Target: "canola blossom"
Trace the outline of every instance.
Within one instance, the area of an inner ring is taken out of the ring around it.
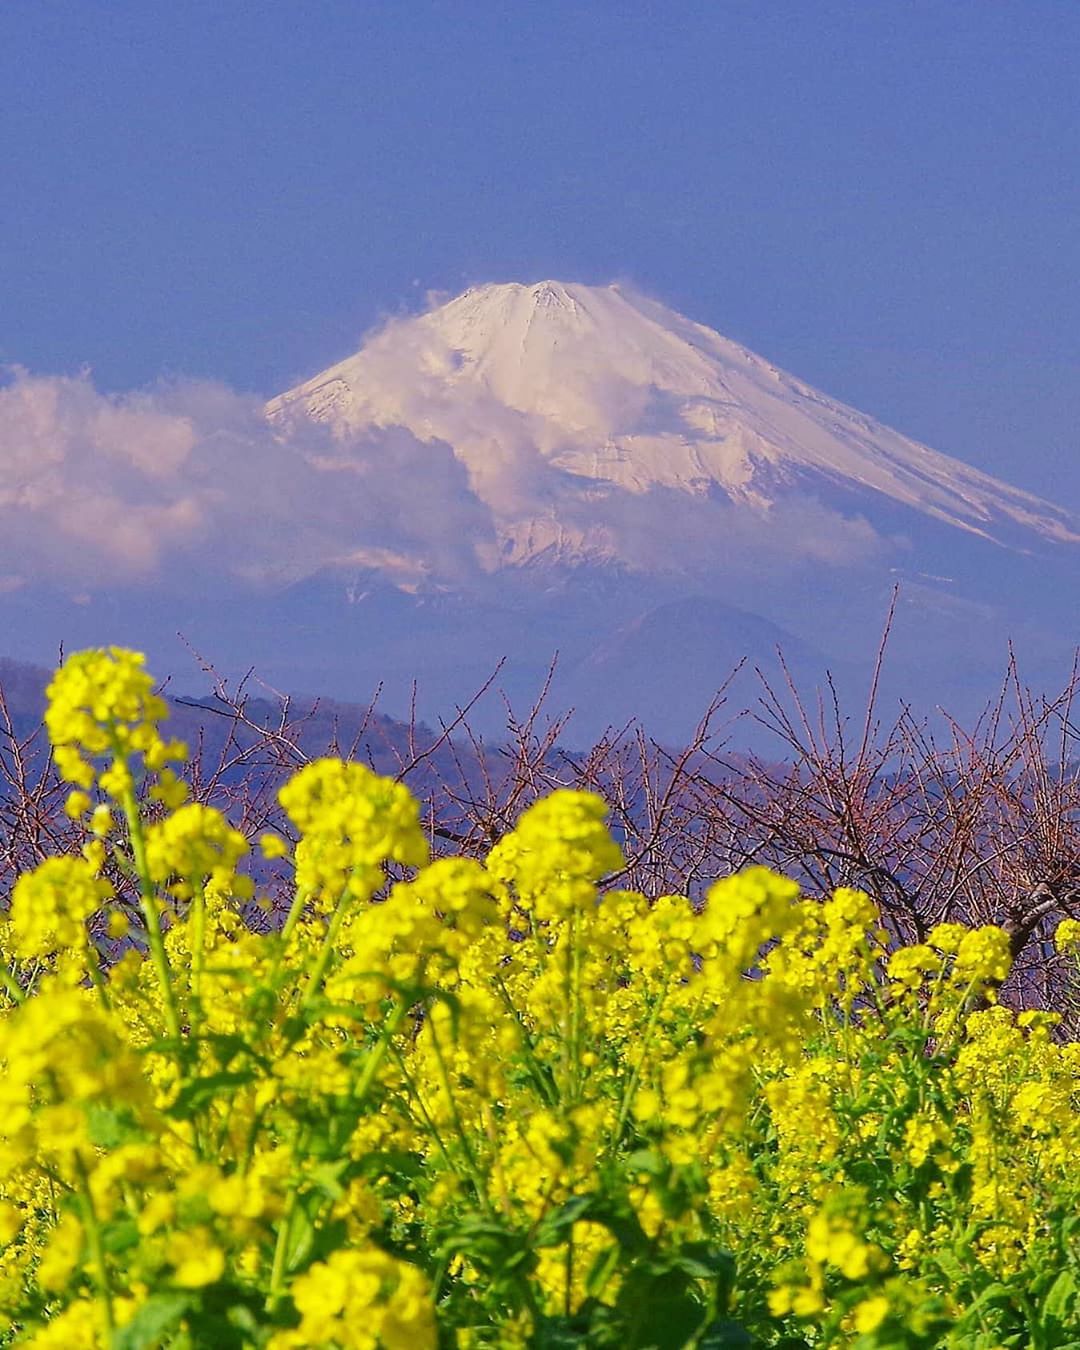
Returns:
[[[219,811],[187,800],[183,745],[160,734],[167,710],[137,654],[116,648],[73,655],[50,684],[47,728],[85,840],[82,855],[48,858],[17,882],[0,929],[0,1344],[65,1350],[218,1347],[432,1350],[436,1347],[815,1347],[1061,1350],[1080,1343],[1080,1046],[1058,1040],[1052,1013],[1015,1013],[996,1003],[1011,957],[1004,931],[942,923],[915,946],[892,945],[870,900],[856,890],[804,898],[794,883],[760,867],[717,881],[699,904],[677,895],[648,897],[604,884],[623,864],[597,796],[562,790],[534,804],[484,858],[431,857],[418,806],[406,788],[357,764],[325,759],[302,768],[279,793],[289,833],[263,835],[262,855],[290,877],[291,907],[278,931],[254,932],[243,917],[256,888],[243,870],[249,844]],[[1062,952],[1080,949],[1080,925],[1068,919],[1057,933]]]

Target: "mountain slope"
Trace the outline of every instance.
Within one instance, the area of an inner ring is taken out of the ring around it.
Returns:
[[[500,555],[480,558],[485,569],[539,559],[617,561],[646,571],[724,568],[725,554],[708,559],[717,527],[742,539],[769,525],[797,538],[802,556],[837,562],[864,556],[883,543],[874,513],[896,508],[1020,550],[1080,542],[1080,524],[1059,508],[901,435],[803,383],[737,344],[657,303],[623,288],[543,283],[480,286],[419,317],[392,322],[350,358],[270,402],[266,412],[280,426],[297,417],[321,420],[335,433],[340,450],[327,455],[327,465],[359,462],[353,437],[377,429],[403,426],[422,441],[447,443],[467,469],[471,488],[491,512]],[[679,515],[681,539],[671,539],[673,512]]]

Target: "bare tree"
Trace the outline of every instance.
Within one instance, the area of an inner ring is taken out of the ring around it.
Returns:
[[[685,745],[671,749],[634,722],[611,728],[582,754],[563,749],[571,714],[548,712],[554,664],[535,702],[523,717],[505,705],[505,734],[494,741],[478,734],[469,722],[478,700],[496,684],[498,669],[469,702],[434,729],[412,716],[402,724],[377,712],[378,692],[367,706],[293,700],[248,676],[231,685],[204,663],[213,683],[208,699],[174,699],[176,730],[192,744],[189,774],[195,799],[220,806],[251,841],[266,829],[286,830],[275,794],[287,775],[320,754],[342,754],[408,783],[421,801],[433,849],[481,857],[531,803],[558,786],[592,790],[604,796],[627,861],[607,884],[635,888],[652,897],[679,891],[697,899],[711,880],[757,862],[794,876],[810,896],[824,896],[840,885],[865,889],[875,900],[895,942],[920,941],[940,921],[1002,925],[1010,936],[1016,968],[1002,996],[1029,1006],[1069,1006],[1069,975],[1049,940],[1060,917],[1080,914],[1080,730],[1072,715],[1080,678],[1076,668],[1060,695],[1039,698],[1024,686],[1012,657],[999,692],[970,729],[943,715],[932,722],[901,706],[887,719],[879,706],[879,680],[887,629],[866,703],[858,718],[846,715],[832,684],[809,706],[789,676],[780,688],[763,679],[756,707],[728,712],[728,677]],[[63,813],[64,797],[40,726],[20,730],[0,689],[0,864],[7,893],[18,874],[51,853],[78,848],[81,834]],[[267,866],[258,879],[271,905],[251,914],[252,923],[272,924],[286,899],[286,877]],[[736,752],[735,732],[749,719],[776,747],[769,755]]]

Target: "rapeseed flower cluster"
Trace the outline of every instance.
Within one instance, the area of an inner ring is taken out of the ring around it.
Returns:
[[[10,938],[14,954],[23,959],[49,956],[57,952],[80,950],[87,941],[86,921],[97,912],[114,891],[111,883],[101,877],[85,858],[63,856],[47,858],[33,871],[20,876],[13,889],[10,906]]]
[[[47,725],[87,838],[82,856],[50,858],[17,882],[0,938],[6,964],[0,1002],[0,1343],[34,1347],[327,1347],[399,1350],[516,1345],[857,1347],[861,1350],[1064,1346],[1080,1339],[1079,1046],[1060,1041],[1052,1014],[1016,1014],[995,1002],[1010,962],[1002,930],[940,924],[919,945],[895,948],[867,896],[850,889],[808,900],[791,881],[758,867],[715,883],[701,903],[616,889],[623,859],[597,796],[564,790],[533,805],[483,859],[430,858],[417,804],[404,787],[355,764],[323,759],[300,770],[279,794],[289,833],[264,835],[263,854],[293,874],[293,901],[280,932],[254,933],[245,922],[247,840],[215,809],[187,801],[182,747],[159,733],[166,710],[137,654],[115,649],[72,656],[51,684]],[[1074,951],[1080,927],[1064,923],[1057,946]]]

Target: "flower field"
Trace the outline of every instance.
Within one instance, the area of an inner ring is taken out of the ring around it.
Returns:
[[[256,896],[243,835],[216,809],[186,799],[185,747],[163,735],[166,707],[138,655],[117,648],[71,656],[51,683],[46,723],[84,849],[46,858],[17,881],[0,934],[5,960],[0,1018],[0,1342],[29,1347],[268,1347],[657,1347],[823,1347],[1080,1348],[1080,1045],[1061,1041],[1051,1012],[1014,1013],[996,1001],[1011,964],[1009,936],[997,927],[939,923],[918,946],[890,943],[872,902],[855,889],[804,899],[795,883],[759,866],[715,882],[701,903],[605,887],[623,861],[598,795],[561,790],[532,805],[483,858],[429,857],[429,838],[409,790],[357,763],[321,758],[298,771],[279,793],[289,831],[262,837],[263,857],[289,876],[291,906],[280,930],[257,932],[244,921]],[[1080,924],[1066,919],[1056,936],[1062,951],[1080,945]]]

